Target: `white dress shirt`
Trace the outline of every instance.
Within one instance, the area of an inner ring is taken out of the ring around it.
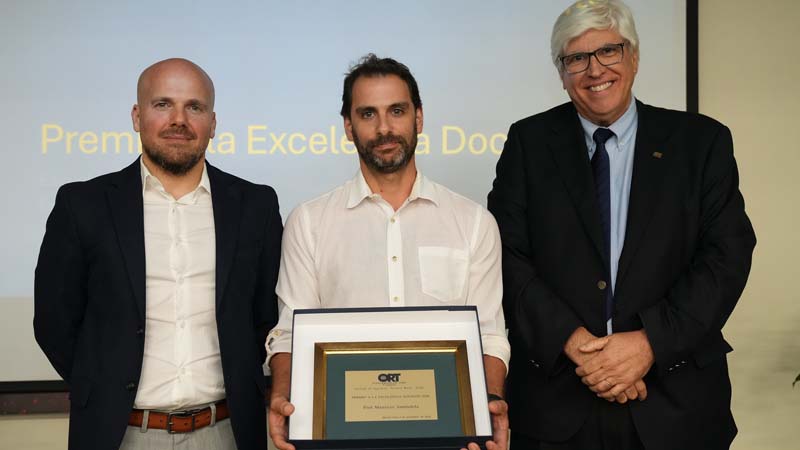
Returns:
[[[166,191],[161,183],[142,163],[141,167],[144,205],[144,221],[146,268],[146,320],[143,365],[134,407],[141,409],[179,410],[216,401],[225,397],[215,311],[215,230],[210,185],[205,166],[199,185],[195,190],[176,200]]]
[[[485,208],[424,177],[418,172],[410,196],[397,211],[378,194],[373,194],[360,171],[354,178],[335,190],[298,206],[287,219],[283,237],[281,266],[276,290],[279,298],[279,321],[268,337],[268,355],[291,351],[291,332],[294,309],[323,308],[477,305],[484,353],[501,359],[507,366],[510,353],[502,310],[501,243],[495,220]]]

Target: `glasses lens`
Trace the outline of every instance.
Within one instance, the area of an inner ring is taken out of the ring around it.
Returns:
[[[598,58],[599,62],[605,65],[609,65],[618,63],[621,61],[622,53],[621,47],[617,45],[613,46],[609,46],[603,47],[599,49],[595,52],[596,57]]]
[[[574,54],[568,55],[563,58],[563,63],[568,73],[574,73],[584,71],[588,66],[590,55],[589,53],[578,53]]]

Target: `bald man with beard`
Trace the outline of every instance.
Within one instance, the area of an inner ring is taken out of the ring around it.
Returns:
[[[262,367],[266,354],[264,339],[277,320],[275,288],[279,263],[282,226],[276,194],[269,186],[253,184],[220,171],[205,161],[205,151],[215,131],[214,86],[209,76],[197,65],[185,59],[166,59],[149,67],[141,73],[131,117],[143,145],[142,156],[125,169],[84,182],[70,183],[60,188],[48,221],[36,268],[34,330],[37,341],[57,372],[70,386],[69,449],[266,449],[265,384]]]

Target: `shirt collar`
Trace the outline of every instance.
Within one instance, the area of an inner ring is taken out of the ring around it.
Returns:
[[[158,190],[162,192],[166,192],[163,185],[157,177],[152,174],[140,158],[140,163],[142,186],[142,194],[149,188]],[[210,194],[211,190],[210,181],[208,176],[206,163],[203,163],[203,170],[200,182],[198,186],[195,190],[201,188]]]
[[[372,192],[365,179],[360,169],[359,169],[354,177],[348,184],[347,208],[351,209],[359,205],[364,199],[380,197],[380,195]],[[434,184],[432,183],[417,170],[415,180],[407,202],[411,202],[417,199],[424,199],[433,202],[437,207],[439,203],[438,196]]]
[[[638,118],[635,98],[631,95],[631,100],[628,108],[622,116],[609,126],[607,128],[614,132],[620,150],[634,135]],[[594,149],[593,133],[601,126],[595,124],[578,114],[584,133],[588,149]]]

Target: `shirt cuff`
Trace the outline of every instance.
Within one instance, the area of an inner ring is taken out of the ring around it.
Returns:
[[[279,329],[273,329],[267,336],[266,344],[267,357],[264,366],[264,371],[265,375],[270,375],[271,373],[269,369],[269,362],[274,355],[280,353],[291,353],[292,332]]]
[[[510,345],[508,340],[506,337],[494,335],[483,335],[482,338],[483,351],[484,355],[487,355],[495,357],[499,359],[504,363],[506,370],[506,375],[508,372],[510,353]]]

